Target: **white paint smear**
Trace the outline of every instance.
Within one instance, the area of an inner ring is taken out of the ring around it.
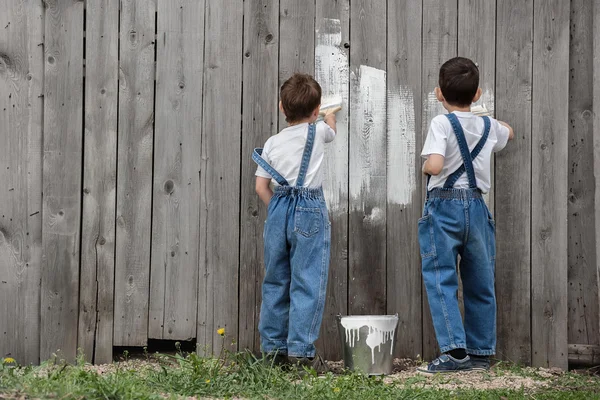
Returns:
[[[415,111],[413,90],[409,87],[403,86],[397,90],[390,90],[388,96],[388,117],[387,178],[387,195],[388,203],[401,205],[405,206],[411,204],[412,197],[416,189],[415,156],[416,152]]]
[[[354,347],[360,340],[360,329],[365,326],[368,327],[369,332],[364,342],[371,348],[372,356],[372,364],[374,364],[374,352],[376,347],[381,352],[381,345],[391,340],[390,353],[393,354],[393,342],[398,320],[398,316],[349,316],[342,317],[340,322],[345,331],[346,342],[350,347]]]
[[[337,113],[337,132],[336,139],[325,147],[324,172],[325,176],[324,183],[325,197],[332,215],[346,214],[347,210],[341,204],[341,194],[346,191],[347,179],[348,147],[347,112],[348,103],[349,65],[347,56],[343,48],[341,22],[337,19],[322,19],[316,32],[315,65],[315,79],[320,83],[322,90],[322,99],[341,98],[342,104],[342,111]]]
[[[369,66],[361,65],[357,77],[353,75],[353,80],[358,80],[358,85],[355,86],[356,94],[354,103],[351,110],[351,125],[353,130],[359,132],[361,137],[360,142],[355,145],[358,151],[350,165],[350,194],[353,199],[359,199],[364,198],[362,194],[371,192],[371,181],[375,178],[385,176],[385,163],[381,161],[386,155],[385,149],[386,125],[386,72]],[[352,204],[354,210],[364,210],[364,205],[355,200]]]

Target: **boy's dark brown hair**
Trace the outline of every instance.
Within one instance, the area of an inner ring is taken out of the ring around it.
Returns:
[[[479,85],[479,71],[477,66],[472,60],[462,57],[455,57],[445,62],[440,69],[439,76],[439,86],[444,97],[447,103],[456,106],[470,106],[477,92]]]
[[[296,73],[291,77],[285,81],[280,90],[280,97],[287,122],[292,123],[310,117],[313,111],[320,105],[322,92],[320,86],[311,75]]]

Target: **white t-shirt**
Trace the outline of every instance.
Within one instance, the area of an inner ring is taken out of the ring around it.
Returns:
[[[425,158],[432,154],[439,154],[445,157],[443,169],[437,176],[431,176],[428,191],[443,186],[447,178],[464,163],[463,162],[457,140],[449,120],[445,115],[437,115],[431,122],[421,156]],[[492,153],[500,151],[506,146],[509,136],[509,129],[490,117],[490,132],[487,140],[479,155],[472,161],[478,188],[484,193],[489,192],[491,186],[490,165]],[[470,152],[474,149],[481,138],[484,130],[484,119],[474,115],[470,112],[464,112],[454,111],[462,127]],[[468,178],[465,171],[453,186],[455,188],[469,188]]]
[[[291,126],[284,129],[279,133],[269,138],[266,142],[263,149],[262,158],[266,161],[281,175],[285,178],[290,186],[296,186],[296,182],[300,169],[303,153],[307,138],[309,123],[303,123],[297,125]],[[304,187],[313,188],[321,188],[323,179],[321,168],[324,157],[324,144],[332,141],[335,137],[335,132],[328,125],[321,121],[316,126],[315,138],[311,157],[308,169],[305,178]],[[273,178],[262,167],[258,166],[256,176],[267,178]],[[274,179],[273,181],[274,185],[278,185]]]

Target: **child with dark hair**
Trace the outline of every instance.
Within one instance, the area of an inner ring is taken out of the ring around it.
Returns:
[[[256,174],[256,192],[269,209],[264,229],[264,254],[266,270],[262,288],[262,301],[259,325],[262,351],[276,364],[287,363],[311,367],[320,372],[325,370],[325,364],[316,355],[314,343],[318,337],[325,303],[330,251],[330,224],[322,189],[322,168],[325,144],[333,140],[336,132],[335,108],[325,113],[324,122],[316,123],[320,111],[321,87],[310,75],[295,74],[281,86],[279,109],[284,113],[289,126],[267,140],[263,149],[255,149],[252,159],[259,165]],[[269,187],[272,181],[274,186],[274,191]]]
[[[427,196],[422,217],[417,225],[422,263],[422,273],[441,356],[418,370],[424,373],[450,372],[490,368],[489,356],[495,354],[496,338],[496,304],[494,284],[495,262],[495,223],[481,195],[491,190],[490,163],[493,152],[501,151],[515,134],[508,124],[491,118],[474,116],[469,107],[481,97],[478,67],[469,59],[456,57],[443,64],[439,74],[439,86],[435,90],[436,96],[449,113],[436,116],[431,122],[422,153],[424,159],[423,172],[428,175]],[[463,284],[464,324],[459,309],[457,295],[458,289],[457,258],[460,254],[460,271]]]

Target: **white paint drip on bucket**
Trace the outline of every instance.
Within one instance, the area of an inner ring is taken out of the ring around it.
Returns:
[[[396,328],[398,321],[397,316],[349,316],[341,318],[340,322],[345,331],[346,343],[353,348],[360,339],[360,329],[365,326],[368,327],[369,332],[364,342],[371,348],[372,360],[373,365],[375,362],[374,352],[376,347],[381,352],[381,345],[391,341],[390,354],[392,354],[394,348],[393,343]]]

